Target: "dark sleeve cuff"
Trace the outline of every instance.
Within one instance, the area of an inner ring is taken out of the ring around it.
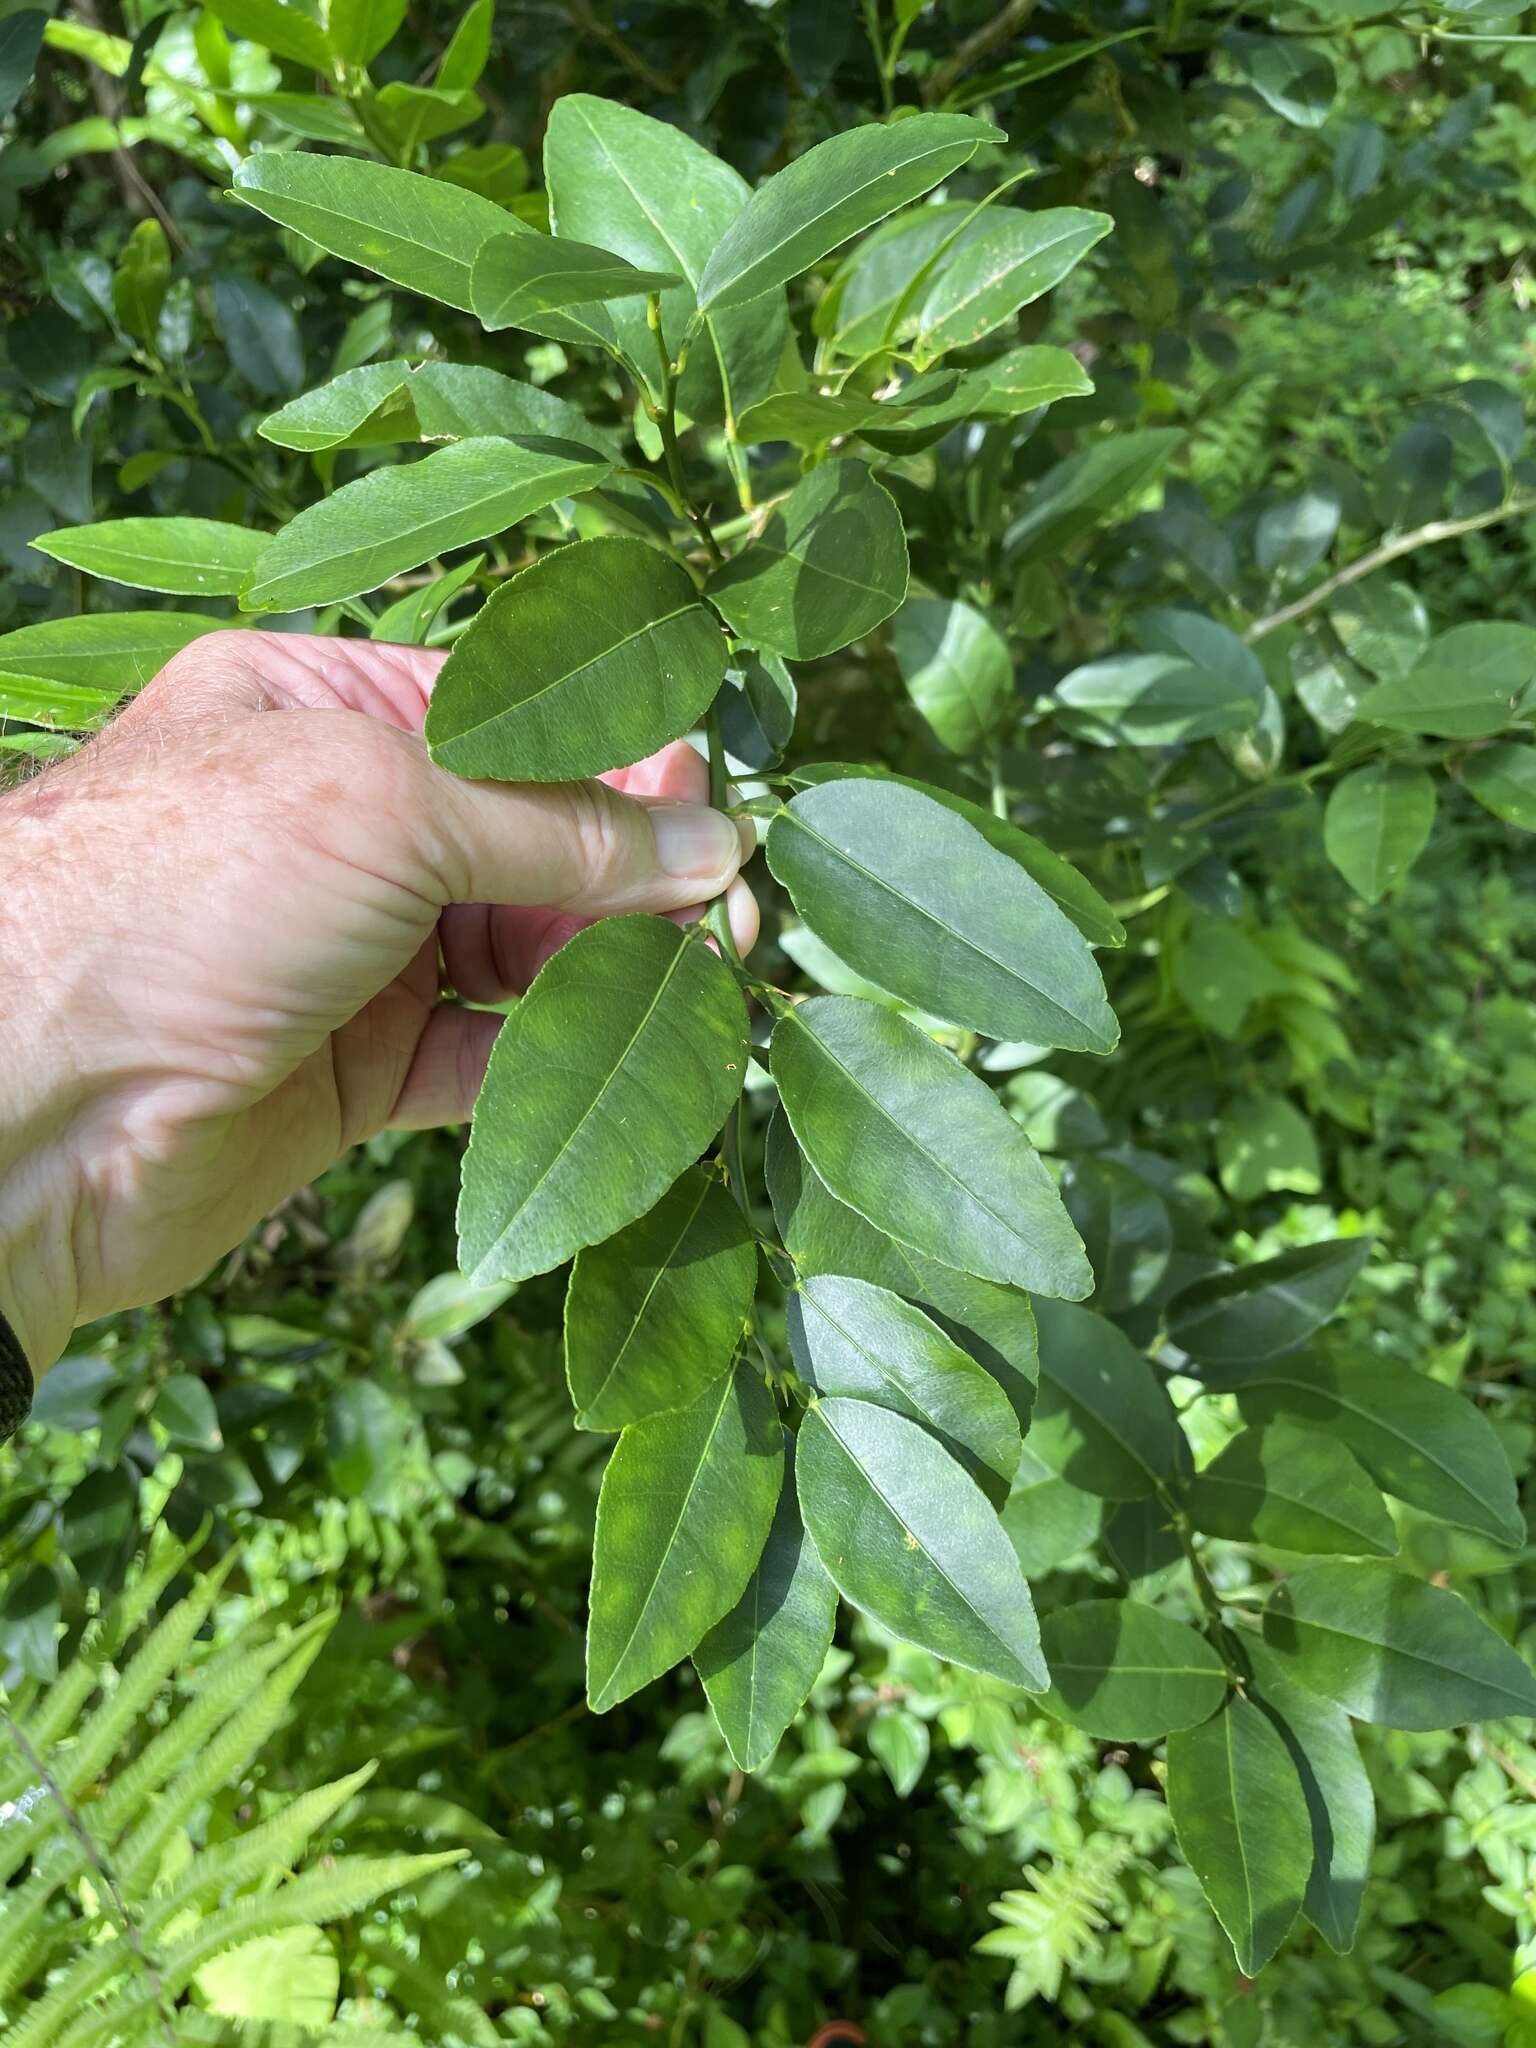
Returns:
[[[31,1371],[17,1339],[4,1317],[0,1314],[0,1444],[9,1439],[27,1418],[32,1405],[33,1383]]]

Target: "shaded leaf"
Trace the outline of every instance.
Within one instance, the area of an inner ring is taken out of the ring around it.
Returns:
[[[1369,722],[1412,733],[1464,739],[1494,735],[1515,721],[1525,695],[1536,678],[1536,628],[1518,624],[1489,622],[1456,626],[1432,639],[1415,665],[1404,674],[1389,676],[1362,700],[1358,716]]]
[[[1398,1551],[1396,1532],[1382,1495],[1348,1449],[1326,1434],[1278,1423],[1265,1428],[1244,1430],[1194,1479],[1185,1504],[1193,1527],[1209,1535],[1307,1553],[1388,1557]]]
[[[1228,1678],[1220,1658],[1194,1629],[1131,1600],[1099,1599],[1068,1605],[1047,1616],[1042,1624],[1042,1648],[1053,1682],[1044,1703],[1048,1710],[1103,1740],[1150,1743],[1173,1730],[1188,1728],[1208,1719],[1223,1704]]]
[[[1353,1282],[1368,1261],[1375,1241],[1369,1238],[1339,1238],[1291,1250],[1277,1256],[1199,1280],[1175,1296],[1168,1309],[1168,1331],[1174,1343],[1202,1366],[1221,1368],[1262,1364],[1299,1347],[1339,1310]]]
[[[1012,207],[993,209],[983,217],[980,232],[943,262],[919,309],[917,349],[920,360],[975,343],[1060,282],[1115,225],[1110,215],[1075,207],[1051,208],[1033,212]]]
[[[475,257],[470,281],[475,314],[487,331],[526,325],[529,316],[538,316],[568,306],[660,292],[681,282],[675,271],[640,270],[602,248],[550,236],[503,234],[483,244]]]
[[[1536,831],[1536,746],[1520,742],[1507,742],[1472,752],[1465,765],[1462,780],[1474,799],[1495,816],[1524,831]]]
[[[1330,861],[1366,902],[1376,902],[1407,873],[1428,842],[1436,812],[1435,784],[1424,768],[1378,759],[1344,776],[1330,793],[1324,816],[1324,847]]]
[[[1136,1500],[1152,1493],[1178,1470],[1184,1442],[1169,1401],[1148,1363],[1116,1326],[1095,1312],[1062,1302],[1040,1300],[1034,1304],[1040,1344],[1040,1388],[1029,1442],[1038,1455],[1077,1487],[1107,1499]]]
[[[997,725],[1013,696],[1013,665],[1006,644],[984,614],[962,601],[933,598],[909,598],[895,617],[891,629],[891,645],[907,692],[942,744],[955,754],[970,754]]]

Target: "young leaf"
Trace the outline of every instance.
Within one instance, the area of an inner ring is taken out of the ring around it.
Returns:
[[[527,325],[529,319],[569,306],[657,293],[682,282],[674,271],[641,270],[605,249],[548,236],[507,233],[485,242],[475,256],[471,278],[473,309],[482,326],[490,331]]]
[[[240,591],[269,542],[268,535],[234,524],[192,517],[145,517],[110,520],[38,535],[30,543],[41,552],[92,575],[137,588],[182,595],[233,595]]]
[[[916,353],[920,362],[979,340],[1058,284],[1115,224],[1109,215],[1071,206],[1031,212],[1010,207],[993,209],[982,217],[982,229],[962,249],[944,261],[919,310]]]
[[[1324,816],[1324,847],[1330,861],[1357,893],[1370,903],[1378,902],[1409,870],[1430,838],[1436,811],[1436,788],[1427,771],[1411,765],[1378,759],[1344,776],[1330,793]]]
[[[566,1369],[578,1428],[612,1431],[689,1403],[731,1365],[751,1307],[757,1275],[757,1253],[739,1208],[717,1178],[690,1167],[651,1211],[606,1242],[581,1251],[575,1262],[565,1308]]]
[[[460,775],[505,780],[566,780],[634,763],[688,730],[710,704],[725,675],[726,642],[683,568],[640,539],[604,536],[559,548],[505,581],[458,640],[436,683],[424,730],[434,761]]]
[[[1245,1698],[1233,1696],[1209,1722],[1170,1736],[1167,1747],[1167,1798],[1179,1845],[1229,1939],[1243,1975],[1253,1977],[1284,1940],[1301,1908],[1313,1858],[1312,1828],[1306,1798],[1285,1742],[1267,1716]]]
[[[1475,800],[1495,816],[1523,831],[1536,831],[1536,746],[1521,742],[1505,742],[1471,753],[1463,771],[1463,783]]]
[[[1021,1449],[1018,1420],[1001,1387],[927,1316],[895,1293],[853,1277],[811,1276],[789,1298],[786,1309],[791,1350],[802,1378],[820,1394],[851,1397],[884,1406],[923,1425],[999,1506],[1006,1496]]]
[[[612,251],[639,268],[676,272],[685,282],[662,296],[662,337],[669,359],[678,359],[697,307],[696,289],[712,251],[747,203],[751,191],[739,173],[673,125],[593,94],[569,94],[556,101],[545,134],[544,157],[553,231]],[[702,337],[691,346],[679,386],[679,404],[691,418],[730,421],[775,387],[788,335],[786,307],[781,297],[735,312],[709,312]],[[659,394],[657,342],[648,329],[646,309],[620,300],[609,316],[624,353]]]
[[[1192,1525],[1203,1533],[1233,1541],[1263,1544],[1302,1553],[1389,1557],[1399,1549],[1394,1526],[1381,1494],[1347,1448],[1326,1435],[1279,1423],[1267,1428],[1242,1430],[1192,1483],[1185,1502]]]
[[[401,359],[364,364],[343,373],[327,383],[297,397],[260,422],[257,430],[265,439],[285,447],[311,452],[341,447],[382,445],[419,438],[419,425],[406,391],[410,365]]]
[[[1063,1302],[1041,1300],[1034,1305],[1039,1335],[1040,1387],[1031,1442],[1037,1452],[1075,1486],[1111,1500],[1136,1500],[1150,1495],[1178,1470],[1185,1448],[1171,1405],[1148,1363],[1114,1324],[1091,1311]]]
[[[832,1642],[838,1594],[803,1526],[795,1486],[785,1483],[761,1557],[738,1604],[712,1628],[694,1651],[693,1660],[735,1765],[744,1771],[758,1771],[770,1762],[785,1731],[814,1686]]]
[[[1434,638],[1408,673],[1387,678],[1365,697],[1358,712],[1362,719],[1409,733],[1467,739],[1494,735],[1516,721],[1524,697],[1536,679],[1536,629],[1515,623],[1476,622],[1454,627]]]
[[[934,598],[908,598],[891,625],[891,646],[909,696],[942,744],[955,754],[968,755],[980,746],[1001,719],[1013,696],[1013,663],[1006,644],[985,615],[963,601]]]
[[[326,19],[330,39],[338,55],[351,65],[366,66],[392,40],[405,17],[407,0],[329,0]]]
[[[159,611],[104,613],[42,621],[0,636],[0,715],[42,725],[83,731],[102,724],[122,698],[147,684],[176,652],[224,622],[201,616]]]
[[[475,1282],[514,1281],[545,1271],[646,1213],[716,1134],[742,1086],[746,1063],[746,1015],[736,984],[720,959],[697,938],[656,917],[627,916],[605,919],[581,932],[548,962],[496,1040],[466,1155],[459,1212],[460,1266]]]
[[[1048,1684],[1030,1595],[1011,1545],[981,1491],[930,1435],[907,1418],[867,1402],[832,1397],[816,1403],[805,1416],[797,1439],[796,1480],[803,1519],[823,1564],[843,1597],[896,1635],[956,1664],[1037,1693]]]
[[[414,462],[377,469],[306,508],[282,529],[263,552],[241,601],[247,609],[288,610],[338,601],[365,592],[450,550],[496,535],[559,498],[593,488],[609,473],[610,463],[590,450],[538,436],[462,440]]]
[[[1385,1491],[1454,1527],[1469,1530],[1507,1548],[1519,1549],[1527,1535],[1512,1471],[1499,1437],[1483,1413],[1459,1393],[1422,1373],[1364,1352],[1285,1358],[1254,1372],[1238,1371],[1237,1398],[1245,1420],[1262,1426],[1278,1417],[1300,1421],[1345,1445]]]
[[[895,610],[907,592],[908,566],[904,526],[894,501],[863,464],[842,458],[820,464],[773,511],[759,536],[711,576],[706,594],[740,637],[756,647],[793,659],[810,659],[828,654],[867,633]]]
[[[1375,1800],[1349,1717],[1345,1711],[1290,1681],[1282,1664],[1260,1639],[1245,1631],[1240,1641],[1249,1673],[1247,1695],[1270,1719],[1286,1746],[1301,1783],[1311,1822],[1315,1857],[1304,1900],[1305,1914],[1337,1953],[1350,1951],[1369,1872],[1375,1832]]]
[[[904,1244],[965,1272],[1046,1294],[1080,1296],[1091,1290],[1092,1276],[1051,1175],[988,1087],[913,1025],[891,1012],[859,999],[828,997],[802,1002],[776,1023],[771,1042],[772,1068],[791,1127],[813,1169],[840,1201]]]
[[[494,17],[494,0],[475,0],[460,18],[438,66],[435,83],[442,89],[448,91],[469,91],[478,83],[489,57]]]
[[[234,36],[251,41],[273,55],[285,57],[311,71],[330,72],[333,61],[332,43],[316,17],[286,0],[219,0],[209,9]]]
[[[1120,1742],[1150,1742],[1205,1721],[1220,1708],[1227,1690],[1227,1675],[1221,1660],[1195,1629],[1130,1600],[1096,1599],[1058,1609],[1042,1623],[1042,1649],[1051,1674],[1052,1687],[1044,1703],[1048,1710],[1098,1738]]]
[[[688,1408],[632,1425],[623,1432],[605,1470],[597,1513],[587,1644],[587,1692],[593,1712],[606,1712],[686,1656],[739,1599],[764,1549],[783,1483],[786,1444],[772,1395],[757,1372],[742,1365],[705,1390]]]
[[[1408,1575],[1389,1564],[1363,1562],[1314,1566],[1277,1584],[1264,1614],[1264,1638],[1295,1682],[1335,1702],[1358,1719],[1411,1730],[1435,1730],[1480,1720],[1536,1714],[1536,1680],[1522,1657],[1456,1594]]]
[[[996,1038],[1103,1053],[1113,1050],[1119,1035],[1097,965],[1080,933],[1033,880],[948,809],[902,784],[878,779],[844,779],[803,791],[772,822],[767,839],[767,861],[807,925],[856,971],[909,1004]]]
[[[1337,1312],[1373,1250],[1372,1238],[1329,1239],[1200,1280],[1176,1295],[1166,1312],[1172,1341],[1202,1367],[1260,1366],[1301,1346]]]
[[[760,186],[714,248],[697,287],[700,308],[721,310],[745,304],[800,274],[835,247],[932,188],[970,158],[981,144],[1006,139],[993,125],[964,115],[922,114],[888,126],[866,125],[833,137],[810,150]]]

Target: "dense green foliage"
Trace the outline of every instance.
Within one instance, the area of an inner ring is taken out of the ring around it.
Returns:
[[[46,760],[220,618],[451,646],[426,737],[456,774],[564,778],[622,764],[695,727],[764,830],[765,941],[748,965],[650,919],[599,925],[550,964],[503,1031],[472,1137],[384,1137],[283,1208],[201,1289],[81,1336],[1,1470],[1,2008],[19,2040],[571,2039],[791,2048],[841,2018],[876,2043],[1429,2041],[1528,2040],[1536,1777],[1521,1476],[1530,1464],[1532,1201],[1518,1166],[1536,1118],[1529,1036],[1536,606],[1522,578],[1536,497],[1522,402],[1531,53],[1494,10],[953,5],[438,8],[220,0],[126,20],[0,16],[8,293],[0,748]]]

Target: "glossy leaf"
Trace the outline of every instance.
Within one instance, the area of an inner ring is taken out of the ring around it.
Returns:
[[[1402,675],[1389,677],[1366,696],[1358,713],[1363,720],[1410,733],[1465,739],[1494,735],[1516,721],[1524,697],[1536,679],[1536,629],[1517,623],[1487,623],[1459,625],[1433,638],[1414,667]]]
[[[1167,1207],[1156,1189],[1120,1161],[1088,1157],[1072,1161],[1063,1188],[1065,1202],[1095,1273],[1094,1306],[1111,1313],[1122,1312],[1149,1298],[1164,1281],[1173,1250],[1173,1228]]]
[[[1308,130],[1320,127],[1327,116],[1336,88],[1334,69],[1325,53],[1294,34],[1262,35],[1234,29],[1222,39],[1247,83],[1274,112],[1293,125]]]
[[[30,544],[55,559],[109,581],[172,594],[204,596],[238,594],[270,540],[266,534],[226,522],[187,517],[115,519],[38,535]]]
[[[933,598],[909,598],[893,619],[890,643],[907,692],[943,746],[962,756],[975,750],[995,727],[1013,697],[1013,664],[1006,644],[984,614],[962,601]]]
[[[521,1279],[549,1269],[646,1213],[714,1137],[742,1086],[746,1062],[746,1016],[730,971],[699,939],[656,917],[619,917],[601,921],[578,934],[547,963],[495,1042],[466,1154],[458,1221],[461,1268],[478,1283]]]
[[[602,536],[548,553],[504,583],[459,638],[434,688],[424,731],[435,761],[461,775],[504,780],[567,780],[634,763],[687,731],[707,708],[725,677],[726,642],[683,568],[641,540]]]
[[[1399,1571],[1388,1563],[1358,1563],[1317,1565],[1277,1584],[1264,1614],[1264,1639],[1294,1681],[1336,1703],[1357,1719],[1413,1730],[1440,1729],[1485,1719],[1536,1714],[1536,1681],[1525,1660],[1458,1595]]]
[[[614,456],[617,447],[576,408],[553,393],[481,366],[396,360],[362,365],[305,394],[259,423],[261,436],[282,446],[311,451],[341,447],[486,437],[545,436]]]
[[[852,1277],[827,1275],[809,1277],[787,1300],[788,1337],[798,1373],[817,1393],[872,1401],[923,1425],[998,1505],[1006,1496],[1020,1453],[1019,1421],[999,1385],[925,1314],[893,1292]]]
[[[1523,831],[1536,831],[1536,746],[1520,742],[1506,742],[1476,751],[1466,760],[1462,778],[1466,788],[1479,804],[1495,816]]]
[[[740,1601],[702,1639],[692,1657],[735,1766],[743,1771],[758,1771],[770,1762],[784,1733],[815,1684],[831,1646],[838,1594],[804,1528],[794,1484],[784,1484],[765,1546]]]
[[[738,635],[752,645],[795,660],[827,655],[870,631],[895,610],[907,593],[908,565],[903,522],[892,498],[861,463],[843,459],[825,462],[804,477],[772,512],[760,534],[710,578],[707,595]]]
[[[1097,966],[1083,937],[1033,880],[945,807],[900,783],[848,778],[803,791],[772,821],[767,842],[768,863],[808,926],[856,971],[908,1004],[995,1037],[1107,1054],[1119,1039]]]
[[[280,531],[262,555],[241,600],[247,608],[283,610],[338,601],[371,590],[445,552],[496,535],[560,497],[591,489],[608,474],[610,463],[590,450],[538,436],[463,440],[416,461],[375,470],[303,510]]]
[[[984,216],[981,231],[954,255],[943,261],[918,314],[918,359],[936,357],[953,348],[966,347],[983,338],[1059,283],[1115,225],[1110,215],[1072,206],[1031,211],[996,207]]]
[[[1396,1553],[1398,1545],[1392,1520],[1379,1490],[1346,1447],[1325,1434],[1280,1423],[1265,1428],[1242,1430],[1194,1480],[1185,1499],[1193,1527],[1212,1536],[1306,1553],[1386,1557]]]
[[[1172,460],[1184,437],[1178,430],[1150,428],[1118,433],[1111,438],[1091,443],[1052,468],[1032,486],[1022,513],[1006,528],[1003,545],[1007,560],[1025,564],[1055,555],[1063,546],[1099,523],[1104,515],[1145,490]]]
[[[1436,811],[1435,785],[1424,768],[1382,760],[1369,763],[1342,778],[1331,790],[1324,815],[1324,847],[1331,862],[1365,901],[1375,903],[1406,874],[1428,842]]]
[[[731,1365],[750,1311],[757,1274],[757,1252],[738,1207],[719,1179],[691,1167],[647,1214],[605,1242],[581,1251],[575,1262],[565,1309],[566,1370],[578,1428],[610,1431],[689,1403]]]
[[[1423,1373],[1364,1351],[1339,1355],[1291,1357],[1274,1362],[1257,1372],[1240,1371],[1236,1392],[1245,1420],[1261,1425],[1280,1417],[1302,1423],[1343,1443],[1386,1492],[1455,1527],[1473,1532],[1507,1548],[1520,1548],[1526,1533],[1513,1473],[1497,1433],[1485,1415],[1462,1395]]]
[[[1256,707],[1247,693],[1228,676],[1205,669],[1174,653],[1122,654],[1087,663],[1071,671],[1056,687],[1056,698],[1064,708],[1071,728],[1100,745],[1167,746],[1242,730],[1254,722]]]
[[[779,1019],[771,1040],[772,1068],[791,1127],[814,1170],[838,1199],[899,1241],[961,1270],[1042,1293],[1074,1295],[1088,1292],[1092,1277],[1051,1176],[991,1091],[916,1027],[891,1012],[855,998],[813,998]]]
[[[122,698],[148,683],[175,653],[222,622],[215,619],[166,611],[103,613],[43,621],[0,636],[0,715],[64,729],[87,730],[102,724]]]
[[[1340,1238],[1302,1247],[1198,1281],[1175,1296],[1168,1309],[1168,1331],[1174,1343],[1201,1366],[1221,1369],[1248,1365],[1259,1366],[1301,1346],[1336,1313],[1373,1251],[1371,1238]]]
[[[1250,1978],[1268,1961],[1290,1930],[1303,1903],[1313,1858],[1312,1824],[1301,1783],[1284,1740],[1268,1717],[1245,1697],[1233,1696],[1210,1721],[1170,1737],[1167,1749],[1167,1798],[1180,1848],[1231,1943],[1240,1969]]]
[[[587,1694],[593,1712],[605,1712],[672,1667],[739,1601],[764,1549],[783,1485],[786,1444],[772,1396],[758,1373],[743,1364],[711,1386],[687,1408],[633,1425],[623,1432],[605,1470],[597,1512],[587,1643]]]
[[[503,234],[483,244],[475,258],[470,279],[473,308],[483,327],[491,331],[526,325],[529,319],[569,306],[657,293],[682,282],[675,271],[639,269],[602,248],[550,236]]]
[[[1282,1663],[1257,1636],[1244,1632],[1241,1652],[1249,1671],[1248,1697],[1269,1717],[1286,1746],[1301,1783],[1311,1823],[1315,1856],[1305,1895],[1305,1914],[1337,1953],[1350,1951],[1369,1873],[1375,1834],[1375,1799],[1348,1714],[1290,1680]]]
[[[962,115],[923,114],[886,126],[869,124],[833,137],[811,149],[759,187],[712,251],[697,288],[700,307],[718,310],[743,305],[799,275],[835,247],[932,188],[970,158],[982,143],[1005,139],[991,124]]]
[[[1131,1600],[1097,1599],[1066,1606],[1047,1616],[1042,1623],[1042,1649],[1051,1674],[1051,1689],[1044,1703],[1048,1710],[1101,1739],[1123,1742],[1149,1742],[1207,1720],[1221,1705],[1227,1690],[1227,1674],[1220,1658],[1194,1629]]]
[[[1178,1471],[1183,1441],[1171,1407],[1149,1364],[1114,1324],[1094,1312],[1063,1302],[1040,1300],[1034,1305],[1039,1334],[1040,1389],[1030,1441],[1033,1449],[1074,1485],[1103,1498],[1132,1501],[1149,1495]]]
[[[797,1439],[796,1478],[802,1515],[823,1564],[843,1597],[896,1635],[954,1663],[1037,1693],[1048,1683],[1030,1595],[1012,1547],[980,1489],[927,1432],[903,1416],[868,1402],[832,1397],[817,1402],[806,1415]]]
[[[392,39],[406,16],[406,0],[329,0],[326,19],[329,37],[338,54],[350,64],[366,67]]]
[[[233,35],[250,41],[276,56],[285,57],[310,70],[325,72],[331,69],[333,55],[331,41],[315,16],[288,0],[219,0],[210,9]]]

